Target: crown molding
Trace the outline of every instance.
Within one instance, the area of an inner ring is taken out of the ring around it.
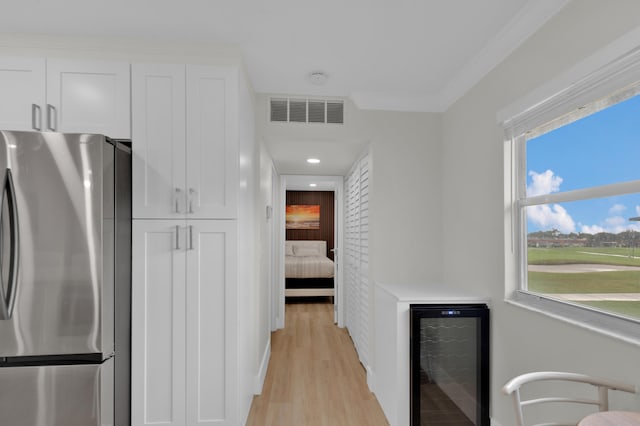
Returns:
[[[359,109],[429,112],[444,112],[473,87],[492,70],[546,23],[550,19],[563,9],[572,0],[529,0],[525,5],[494,37],[445,84],[439,92],[431,94],[402,94],[363,92],[350,94],[350,97]]]

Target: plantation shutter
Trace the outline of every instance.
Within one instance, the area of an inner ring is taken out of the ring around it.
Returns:
[[[345,185],[346,200],[345,205],[345,267],[346,325],[354,343],[360,360],[364,366],[368,366],[369,348],[369,304],[370,296],[369,273],[369,190],[370,186],[369,159],[368,155],[355,164],[348,176]]]

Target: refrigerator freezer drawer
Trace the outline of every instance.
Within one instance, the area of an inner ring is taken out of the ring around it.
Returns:
[[[21,426],[113,426],[113,357],[101,364],[69,365],[26,367],[12,367],[0,368],[0,425]]]

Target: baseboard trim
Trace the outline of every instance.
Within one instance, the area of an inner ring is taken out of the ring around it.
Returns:
[[[370,366],[366,366],[365,368],[366,374],[367,384],[370,391],[375,394],[376,393],[375,380],[375,375]]]
[[[261,395],[262,391],[266,377],[271,351],[271,341],[269,337],[265,348],[260,366],[258,373],[255,378],[254,385],[254,395]]]

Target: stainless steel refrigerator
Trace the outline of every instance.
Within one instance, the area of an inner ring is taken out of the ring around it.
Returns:
[[[131,160],[129,147],[100,135],[0,131],[0,180],[1,188],[0,225],[0,424],[9,426],[123,426],[129,424],[130,400],[130,378],[131,188]]]

